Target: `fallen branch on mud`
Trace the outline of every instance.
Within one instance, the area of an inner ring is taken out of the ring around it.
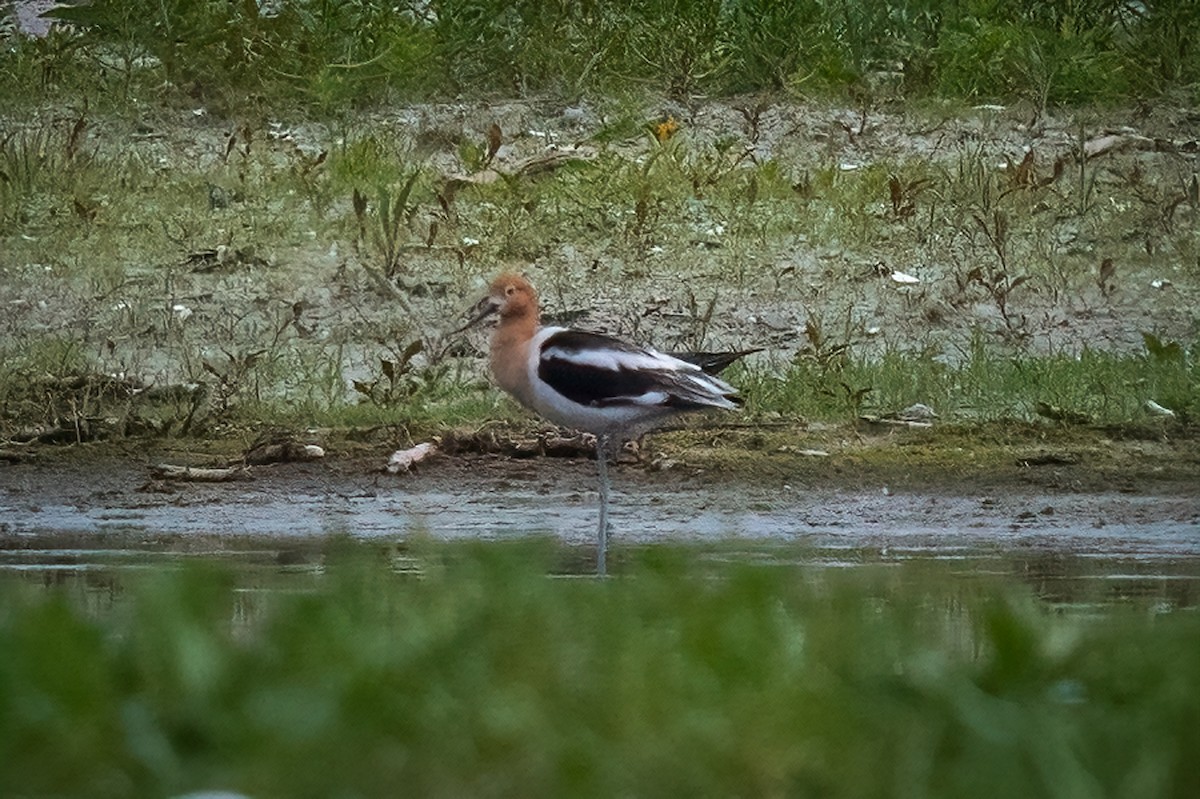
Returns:
[[[918,429],[927,429],[933,426],[931,422],[883,417],[874,415],[861,415],[857,418],[862,422],[869,425],[876,425],[900,427],[904,427]]]
[[[481,429],[473,431],[451,431],[441,436],[440,449],[452,456],[462,454],[497,454],[515,458],[546,457],[589,458],[595,456],[595,437],[589,434],[579,433],[565,435],[558,428],[542,430],[535,434]]]
[[[459,189],[468,186],[488,185],[503,180],[513,180],[526,177],[532,177],[548,173],[570,164],[591,161],[597,158],[598,152],[595,148],[583,146],[561,149],[555,148],[506,165],[496,163],[472,174],[455,173],[444,176],[445,186],[443,196],[450,202]]]
[[[196,482],[222,482],[253,479],[249,471],[245,466],[225,467],[195,467],[167,464],[158,464],[150,468],[152,475],[155,479],[166,480],[178,480]]]
[[[1195,153],[1200,147],[1196,140],[1179,142],[1161,138],[1148,137],[1128,130],[1107,132],[1083,142],[1082,151],[1086,158],[1095,158],[1109,153],[1132,149],[1141,151],[1177,153]]]

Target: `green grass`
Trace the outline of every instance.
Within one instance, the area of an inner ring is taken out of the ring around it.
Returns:
[[[826,360],[803,353],[781,369],[762,364],[735,367],[728,376],[748,400],[746,412],[751,419],[779,416],[846,423],[863,414],[888,415],[920,402],[933,408],[942,424],[970,424],[979,422],[1043,420],[1065,425],[1138,425],[1153,421],[1175,427],[1147,410],[1148,399],[1175,412],[1184,429],[1200,416],[1200,364],[1182,348],[1129,356],[1087,349],[1077,357],[1002,354],[978,338],[958,362],[927,352],[886,351],[882,356],[860,355],[851,347]],[[219,435],[219,430],[268,427],[353,429],[387,427],[415,434],[525,415],[461,361],[450,367],[417,367],[390,382],[380,373],[370,393],[362,382],[358,393],[345,392],[340,364],[327,355],[307,372],[291,356],[272,367],[257,365],[231,379],[230,386],[207,388],[200,414],[190,395],[141,398],[100,377],[78,384],[76,376],[97,374],[79,348],[59,338],[42,339],[0,365],[0,415],[11,431],[41,425],[53,427],[64,419],[104,421],[84,437],[108,438],[149,433]],[[199,421],[190,431],[181,429],[185,417]]]
[[[477,294],[479,277],[504,265],[530,269],[552,313],[592,307],[610,331],[670,350],[770,344],[803,356],[739,375],[755,410],[829,420],[929,403],[946,419],[1030,418],[1041,402],[1104,424],[1138,420],[1147,398],[1196,419],[1196,341],[1180,340],[1180,358],[1161,362],[1120,342],[1121,352],[1078,351],[1084,332],[1057,355],[1054,332],[1151,299],[1150,279],[1172,279],[1171,301],[1193,290],[1200,250],[1189,171],[1177,158],[1141,159],[1127,170],[1038,149],[1027,166],[1014,151],[1003,169],[988,145],[947,145],[933,159],[886,151],[864,164],[842,164],[843,141],[913,126],[896,115],[877,130],[833,129],[832,136],[783,136],[765,160],[749,155],[773,103],[745,104],[745,126],[718,134],[690,125],[662,144],[649,136],[644,101],[588,100],[597,118],[582,139],[596,156],[546,173],[447,190],[447,173],[476,173],[485,165],[487,117],[432,116],[409,130],[343,110],[288,139],[257,112],[226,124],[207,117],[160,123],[164,97],[144,101],[148,123],[124,121],[124,109],[97,108],[66,84],[71,59],[108,59],[154,45],[159,65],[92,71],[99,82],[124,73],[133,92],[145,71],[193,69],[211,52],[159,33],[200,30],[232,15],[244,26],[240,57],[258,59],[275,44],[298,58],[329,59],[337,49],[371,75],[394,27],[415,26],[426,36],[484,36],[471,68],[499,75],[487,58],[496,26],[512,27],[511,45],[525,53],[531,35],[560,27],[567,8],[517,5],[497,16],[486,3],[438,3],[438,23],[403,21],[369,3],[289,4],[288,18],[249,20],[250,5],[176,2],[139,18],[119,4],[97,2],[70,13],[118,16],[0,53],[0,65],[40,48],[50,96],[79,99],[68,114],[28,110],[0,120],[0,296],[12,311],[0,317],[0,431],[124,413],[75,397],[45,396],[42,378],[93,372],[163,386],[205,383],[216,423],[231,414],[318,425],[390,415],[408,422],[459,422],[496,411],[496,396],[481,390],[479,365],[457,357],[470,347],[445,335]],[[814,41],[804,58],[861,57],[873,47],[900,46],[880,30],[904,30],[938,49],[959,45],[937,32],[970,19],[1050,29],[1071,42],[1121,21],[1113,4],[1037,4],[1015,16],[990,3],[972,3],[934,19],[921,3],[776,5],[649,2],[593,9],[571,35],[614,36],[588,74],[600,80],[620,57],[658,63],[687,56],[700,86],[747,60],[732,44],[713,45],[720,57],[702,56],[701,39],[733,37],[748,47],[786,47],[788,26],[811,24],[835,43]],[[652,12],[698,20],[718,6],[739,21],[714,31],[697,22],[657,39],[623,37],[628,25],[649,25]],[[1108,43],[1169,22],[1184,36],[1191,24],[1183,10],[1157,10]],[[253,102],[269,100],[237,82],[275,74],[272,70],[222,71],[204,71]],[[878,276],[876,266],[920,272],[921,286],[897,288]],[[516,153],[540,152],[545,141],[511,128],[503,139]],[[772,305],[784,318],[756,327],[740,304]],[[1119,265],[1111,284],[1097,284],[1104,257]],[[985,132],[1009,125],[987,111],[975,119]],[[803,68],[797,56],[783,53],[785,82]],[[819,340],[803,340],[805,321],[825,326]],[[935,131],[948,122],[944,109],[919,125]],[[1183,311],[1169,320],[1172,337],[1187,329]],[[310,64],[293,67],[302,76],[321,71]],[[1081,120],[1079,145],[1094,132]]]
[[[1145,404],[1148,399],[1177,412],[1184,419],[1200,418],[1195,392],[1200,382],[1200,367],[1180,350],[1176,356],[1131,356],[1086,349],[1078,356],[1004,355],[977,338],[960,360],[950,361],[932,353],[889,351],[878,357],[856,356],[852,349],[826,362],[803,354],[780,376],[752,368],[735,380],[751,400],[751,410],[800,415],[823,420],[849,419],[861,413],[890,414],[916,403],[930,405],[944,421],[970,422],[1032,419],[1056,408],[1062,421],[1119,425],[1148,418]]]
[[[33,42],[15,38],[0,54],[0,72],[12,86],[59,86],[119,106],[164,96],[186,104],[198,100],[225,111],[304,107],[337,115],[372,103],[448,96],[540,93],[573,96],[648,89],[684,99],[697,93],[780,91],[882,99],[938,96],[971,102],[1025,99],[1037,105],[1101,102],[1168,93],[1195,94],[1200,77],[1196,47],[1200,18],[1194,3],[1158,3],[1145,8],[1116,0],[1005,3],[985,0],[947,4],[938,0],[894,0],[864,4],[833,0],[736,0],[641,0],[626,4],[480,0],[393,4],[368,1],[283,3],[277,16],[261,16],[257,4],[196,0],[166,0],[145,11],[116,0],[99,0],[57,12],[77,27]],[[5,94],[15,100],[29,101],[10,88]]]
[[[1153,614],[1137,603],[1084,614],[1050,612],[1024,589],[930,564],[845,572],[697,560],[696,553],[656,547],[635,558],[616,580],[554,579],[552,547],[528,544],[418,547],[422,576],[395,573],[390,557],[361,546],[336,547],[322,573],[246,577],[215,565],[170,569],[70,593],[5,581],[0,590],[0,791],[6,795],[169,795],[197,789],[233,789],[255,796],[725,795],[989,797],[1194,796],[1200,788],[1193,760],[1200,743],[1200,618],[1193,609]]]

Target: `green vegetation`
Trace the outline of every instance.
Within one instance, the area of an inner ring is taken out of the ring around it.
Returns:
[[[147,9],[101,0],[56,11],[73,25],[36,40],[10,34],[0,61],[0,185],[0,434],[52,432],[61,440],[135,434],[208,433],[250,420],[294,424],[456,424],[507,412],[482,381],[471,343],[445,335],[479,290],[479,278],[506,264],[530,270],[551,313],[673,350],[768,346],[741,374],[754,412],[839,420],[925,402],[946,420],[1050,417],[1115,425],[1144,418],[1147,399],[1173,410],[1184,423],[1200,415],[1194,318],[1183,299],[1200,278],[1200,201],[1185,140],[1148,154],[1088,146],[1109,125],[1088,103],[1195,95],[1199,15],[1193,3],[1140,6],[1111,1],[1006,3],[689,2],[654,0],[629,4],[285,2],[269,14],[259,4],[171,0]],[[410,107],[403,123],[371,111],[389,102],[503,95],[551,97],[551,113],[497,103]],[[1066,140],[1029,132],[1028,119],[1066,103],[1081,108]],[[1116,307],[1152,308],[1160,298],[1182,308],[1161,323],[1149,312],[1115,322],[1119,336],[1090,341]],[[760,92],[696,113],[696,93]],[[797,113],[796,98],[831,95],[847,107]],[[985,100],[1013,103],[1013,112],[983,110],[960,122],[961,104]],[[921,284],[891,284],[891,270],[918,272]],[[1179,288],[1143,301],[1150,282]],[[910,100],[903,114],[880,111],[896,98]],[[1093,330],[1064,336],[1077,321]]]
[[[411,438],[517,415],[483,376],[477,338],[450,335],[490,274],[505,266],[531,273],[549,319],[606,330],[672,351],[765,347],[728,375],[748,397],[744,420],[792,435],[804,419],[843,421],[929,404],[943,424],[1027,421],[1020,430],[1098,425],[1187,442],[1200,418],[1200,347],[1194,298],[1200,279],[1200,203],[1189,109],[1200,100],[1200,9],[1195,2],[924,0],[641,0],[625,3],[160,0],[152,4],[94,0],[57,11],[70,24],[38,40],[0,32],[0,443],[135,437],[252,438],[261,427],[343,427],[343,441]],[[335,541],[322,568],[243,573],[215,564],[113,576],[102,570],[50,591],[7,575],[0,583],[0,795],[153,796],[223,788],[258,796],[468,795],[1199,796],[1200,617],[1158,597],[1100,607],[1107,595],[1051,607],[1021,588],[932,564],[823,571],[770,559],[658,547],[629,555],[617,580],[550,578],[562,553],[538,542],[458,548],[417,543],[415,559]],[[796,451],[758,425],[733,459]],[[909,471],[917,448],[894,448],[888,469]],[[1003,445],[981,459],[1015,460]]]
[[[1039,104],[1094,102],[1179,92],[1194,96],[1200,81],[1200,14],[1194,2],[1133,4],[1119,0],[1057,0],[1050,2],[895,0],[865,4],[834,0],[736,0],[640,0],[630,3],[546,3],[535,0],[411,0],[407,3],[294,1],[268,5],[207,0],[164,0],[149,10],[116,0],[97,0],[56,10],[55,16],[77,27],[34,41],[17,40],[0,55],[0,68],[10,86],[63,86],[95,98],[114,97],[119,104],[161,95],[239,110],[304,106],[329,112],[383,102],[444,96],[542,93],[570,95],[652,90],[682,98],[697,92],[718,93],[772,90],[888,97],[940,96],[977,102],[1021,97]]]
[[[698,560],[696,553],[656,548],[626,565],[625,575],[609,581],[547,578],[555,553],[548,544],[493,544],[461,548],[424,545],[415,553],[420,576],[363,546],[334,547],[322,572],[246,576],[213,565],[163,570],[75,592],[37,590],[8,580],[0,588],[0,791],[6,795],[172,795],[198,789],[238,790],[252,796],[489,795],[726,795],[1000,797],[1128,796],[1193,797],[1200,789],[1193,756],[1200,746],[1200,615],[1139,602],[1086,613],[1051,613],[1024,591],[932,564],[849,571]]]
[[[317,134],[302,147],[293,133],[270,125],[204,130],[199,141],[212,151],[198,162],[172,163],[173,147],[134,137],[86,114],[16,126],[0,143],[0,233],[6,234],[2,281],[11,313],[0,324],[0,429],[60,428],[62,441],[142,433],[204,433],[245,419],[297,425],[455,424],[506,413],[461,339],[446,335],[479,290],[478,278],[504,263],[531,264],[551,315],[588,306],[620,314],[609,329],[672,351],[760,344],[765,333],[784,346],[736,373],[754,412],[839,420],[925,403],[948,421],[1049,417],[1061,421],[1119,424],[1144,419],[1147,399],[1173,410],[1182,421],[1200,417],[1196,341],[1173,340],[1156,329],[1129,330],[1116,352],[1060,338],[1070,306],[1078,318],[1106,314],[1123,292],[1131,300],[1158,274],[1193,284],[1200,251],[1197,227],[1173,221],[1200,208],[1174,188],[1182,178],[1173,162],[1120,171],[1066,158],[1009,160],[999,169],[980,148],[956,146],[935,162],[898,156],[847,171],[828,154],[781,142],[771,159],[749,157],[764,109],[747,107],[744,139],[687,131],[659,143],[619,107],[587,151],[540,176],[494,176],[486,139],[465,129],[419,129],[388,138],[372,124]],[[421,148],[435,132],[450,135],[458,169],[439,166]],[[890,282],[881,260],[924,265],[920,286]],[[749,305],[796,320],[790,334],[753,325]],[[1121,261],[1121,276],[1098,274],[1097,251]],[[620,290],[621,300],[584,294],[589,287]]]
[[[951,363],[933,354],[889,352],[878,358],[855,357],[844,350],[832,362],[801,355],[781,381],[751,369],[736,379],[752,399],[753,409],[800,415],[815,419],[845,420],[863,413],[893,413],[918,402],[937,409],[942,418],[958,422],[1024,420],[1042,417],[1064,423],[1122,424],[1146,418],[1146,400],[1153,398],[1164,407],[1180,409],[1185,418],[1194,418],[1199,408],[1191,396],[1200,381],[1200,368],[1180,351],[1178,357],[1126,356],[1085,349],[1079,356],[1000,357],[977,340],[961,362]]]

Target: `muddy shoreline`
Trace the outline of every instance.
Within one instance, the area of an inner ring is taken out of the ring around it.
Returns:
[[[1004,570],[1029,570],[1034,561],[1105,561],[1108,573],[1152,571],[1200,585],[1200,466],[1192,441],[1122,441],[1094,436],[1025,436],[1000,444],[980,441],[970,447],[952,432],[891,434],[869,439],[836,429],[809,436],[807,453],[826,446],[830,454],[816,457],[741,431],[702,430],[662,436],[636,461],[616,467],[613,522],[616,559],[648,545],[675,544],[731,553],[733,557],[799,559],[825,565],[888,563],[921,558],[1005,562]],[[596,515],[595,464],[586,458],[516,458],[487,454],[440,455],[406,475],[383,474],[386,451],[336,449],[323,461],[254,467],[246,480],[216,485],[152,480],[150,466],[165,461],[213,462],[217,457],[155,447],[112,454],[93,447],[43,449],[36,458],[0,467],[0,569],[87,568],[207,554],[270,565],[319,562],[329,542],[347,537],[405,550],[415,541],[498,541],[534,536],[557,542],[567,553],[567,570],[586,571]]]

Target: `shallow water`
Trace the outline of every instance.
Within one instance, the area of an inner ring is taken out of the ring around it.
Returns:
[[[216,485],[146,485],[142,466],[118,465],[86,480],[73,473],[9,470],[0,491],[0,579],[107,586],[124,575],[201,558],[217,559],[248,575],[267,576],[320,570],[329,541],[347,536],[392,550],[397,568],[420,571],[420,562],[407,554],[413,537],[435,541],[502,540],[536,536],[560,543],[562,573],[586,574],[592,568],[597,507],[593,467],[589,462],[465,462],[445,464],[435,473],[400,478],[306,467],[267,473],[251,482]],[[817,571],[888,567],[912,561],[938,561],[969,579],[1016,579],[1050,602],[1064,605],[1135,601],[1190,608],[1200,599],[1200,500],[1194,497],[1008,489],[987,494],[941,491],[807,488],[789,485],[728,484],[619,470],[613,499],[611,559],[617,572],[639,548],[673,545],[691,548],[713,564],[736,561]]]

